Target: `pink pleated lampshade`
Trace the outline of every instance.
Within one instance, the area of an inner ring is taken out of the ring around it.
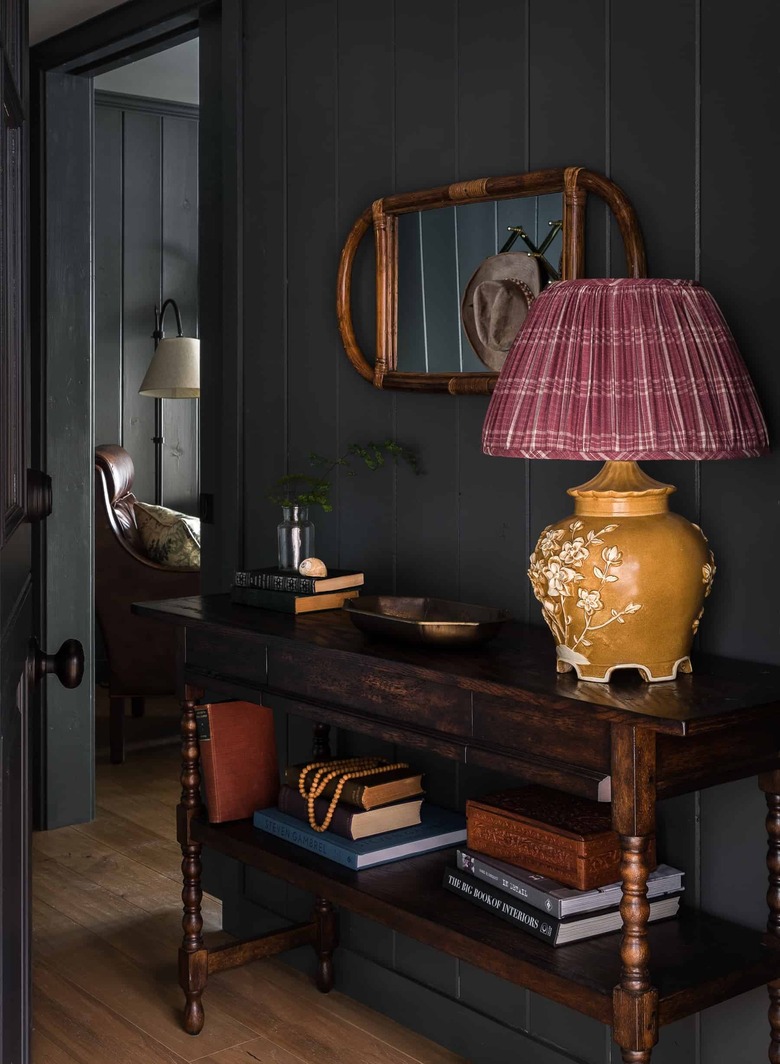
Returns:
[[[716,459],[757,456],[768,451],[767,430],[752,382],[725,319],[712,296],[698,282],[664,279],[584,279],[554,283],[536,299],[502,369],[483,426],[483,451],[493,455],[539,458],[614,460],[668,459]]]

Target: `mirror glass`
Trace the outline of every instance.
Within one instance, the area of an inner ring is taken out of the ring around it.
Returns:
[[[398,310],[397,369],[401,372],[485,372],[499,369],[527,310],[529,296],[524,284],[535,294],[552,279],[558,279],[562,244],[561,229],[563,206],[561,193],[466,204],[398,215]],[[485,263],[486,258],[505,252],[513,257]],[[460,311],[466,293],[466,328]]]

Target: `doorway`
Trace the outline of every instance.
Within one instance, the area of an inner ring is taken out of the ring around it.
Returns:
[[[191,402],[166,401],[172,434],[154,431],[155,400],[136,395],[139,382],[131,379],[152,357],[155,303],[160,304],[163,283],[191,291],[193,275],[203,297],[182,296],[183,326],[196,335],[207,321],[203,366],[209,376],[208,351],[218,351],[222,324],[221,227],[210,225],[165,264],[160,249],[160,217],[154,266],[133,271],[133,277],[156,278],[130,300],[128,273],[124,272],[123,306],[103,300],[104,275],[96,276],[94,310],[92,305],[93,129],[99,122],[93,98],[93,81],[104,75],[126,76],[133,63],[199,40],[199,79],[206,104],[200,111],[209,135],[199,137],[197,174],[211,204],[219,195],[225,168],[222,89],[224,54],[222,5],[198,0],[159,0],[120,6],[36,46],[31,52],[32,204],[33,290],[32,294],[33,356],[38,362],[34,403],[40,418],[33,426],[33,463],[53,477],[54,512],[37,539],[38,568],[42,575],[39,614],[42,637],[53,641],[65,626],[85,645],[87,678],[94,675],[94,448],[97,428],[113,443],[131,441],[141,466],[139,492],[154,502],[149,484],[154,466],[155,434],[173,440],[166,471],[172,492],[165,501],[177,508],[198,512],[198,418]],[[94,700],[89,691],[68,702],[51,690],[36,715],[38,727],[33,739],[34,823],[42,828],[88,821],[94,816]],[[120,330],[133,328],[141,338],[132,356],[124,349],[121,376],[97,369],[97,317],[109,305]],[[104,84],[98,91],[122,92],[127,106],[113,109],[122,123],[137,128],[147,122],[190,128],[203,125],[182,100],[167,101],[169,114],[153,116],[137,93]],[[210,427],[203,450],[211,467],[220,442]],[[197,216],[198,181],[187,197],[186,211]],[[137,223],[135,214],[122,219],[125,238]],[[206,271],[193,266],[191,253],[199,247]],[[137,403],[136,409],[121,413],[123,400]],[[164,326],[175,336],[175,321],[168,315]],[[219,396],[209,387],[207,407]]]
[[[158,318],[165,337],[198,338],[198,209],[199,39],[195,37],[94,77],[94,159],[93,168],[94,394],[94,444],[123,448],[134,472],[132,484],[124,485],[141,503],[188,515],[188,528],[199,543],[199,400],[195,398],[155,398],[139,393],[153,358]],[[96,489],[97,522],[95,572],[98,611],[95,638],[95,745],[98,761],[109,756],[116,763],[140,748],[178,740],[178,712],[173,693],[174,667],[146,659],[148,667],[136,693],[124,689],[122,674],[132,673],[119,658],[130,656],[144,662],[142,622],[134,618],[116,625],[116,599],[164,597],[170,591],[156,587],[156,571],[128,559],[118,567],[100,557],[103,550],[114,551],[118,545],[107,540],[100,477]],[[147,523],[137,522],[141,541],[148,528],[157,529],[157,511],[145,513]],[[122,541],[129,530],[138,544],[136,532],[117,523],[115,530]],[[120,503],[131,521],[138,510]],[[181,594],[198,591],[194,580]],[[130,581],[124,596],[119,581]],[[110,590],[100,584],[109,579]]]

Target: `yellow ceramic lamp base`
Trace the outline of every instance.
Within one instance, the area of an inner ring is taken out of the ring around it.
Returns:
[[[668,509],[668,497],[676,488],[658,482],[644,474],[635,462],[608,461],[593,480],[567,492],[575,498],[575,514],[544,529],[530,560],[529,578],[556,643],[558,672],[575,670],[579,679],[607,682],[616,669],[635,668],[649,682],[674,679],[678,671],[691,672],[690,649],[715,572],[713,557],[701,529]]]

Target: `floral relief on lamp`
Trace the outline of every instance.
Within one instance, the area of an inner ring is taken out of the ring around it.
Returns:
[[[527,572],[543,616],[555,640],[558,672],[574,670],[579,678],[606,682],[616,669],[636,668],[647,681],[669,680],[691,669],[690,650],[715,573],[714,559],[701,528],[668,509],[673,486],[653,480],[638,467],[636,459],[693,459],[759,456],[768,449],[766,429],[755,392],[730,331],[710,294],[695,282],[660,279],[592,279],[552,284],[535,302],[502,371],[486,417],[482,443],[486,453],[530,458],[603,459],[605,464],[594,479],[570,490],[576,512],[542,530]]]

